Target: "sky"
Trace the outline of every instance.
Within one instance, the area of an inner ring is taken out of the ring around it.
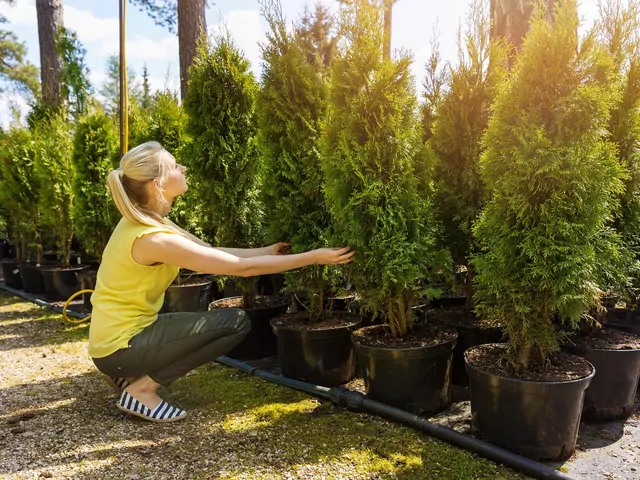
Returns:
[[[418,91],[420,91],[434,31],[438,32],[440,52],[444,61],[455,62],[457,30],[467,13],[470,0],[398,0],[393,9],[392,49],[406,48],[414,54],[412,70]],[[166,29],[155,25],[147,15],[128,2],[127,8],[126,43],[127,63],[140,79],[145,63],[149,71],[152,90],[167,88],[179,92],[179,64],[177,36]],[[90,72],[90,79],[97,91],[104,80],[107,58],[119,51],[118,1],[114,0],[64,0],[64,25],[76,32],[87,53],[86,61]],[[261,16],[259,0],[209,0],[206,16],[208,30],[212,33],[223,20],[236,42],[251,62],[254,73],[259,78],[261,67],[259,43],[265,40],[267,25]],[[39,54],[35,0],[16,0],[13,8],[0,1],[0,12],[10,20],[4,27],[13,31],[28,48],[28,59],[39,67]],[[338,10],[338,0],[281,0],[284,14],[289,22],[298,20],[306,5],[311,7],[318,1],[334,11]],[[597,16],[597,0],[580,0],[579,14],[583,20],[583,29],[589,28]],[[0,95],[0,124],[6,126],[10,120],[10,104],[17,101],[26,111],[25,103],[11,94]]]

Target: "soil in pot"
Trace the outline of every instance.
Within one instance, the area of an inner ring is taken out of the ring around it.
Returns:
[[[242,342],[225,355],[240,360],[252,360],[275,356],[277,352],[277,339],[270,325],[271,319],[284,314],[289,306],[286,298],[277,296],[256,296],[253,308],[244,308],[243,297],[237,297],[225,298],[212,302],[209,307],[210,310],[221,308],[241,308],[246,312],[251,323],[251,330]]]
[[[352,336],[367,395],[371,398],[418,415],[435,413],[443,409],[450,403],[451,393],[451,378],[452,356],[458,333],[450,327],[427,325],[416,325],[413,332],[402,338],[393,338],[387,325],[373,325],[356,330]]]
[[[18,290],[23,288],[22,279],[18,265],[19,267],[20,262],[16,260],[3,260],[0,264],[2,268],[4,282],[6,286]]]
[[[635,406],[635,398],[640,372],[640,336],[615,329],[606,328],[599,331],[595,336],[577,337],[571,339],[571,343],[562,347],[566,351],[583,357],[595,367],[596,373],[585,395],[583,416],[584,420],[602,421],[626,418],[633,413]]]
[[[169,286],[165,293],[164,303],[159,313],[207,311],[211,298],[213,280],[212,276],[204,277],[195,276],[187,279],[182,278],[179,284],[175,283]]]
[[[76,274],[86,269],[86,266],[74,267],[55,267],[49,266],[41,268],[45,284],[47,301],[65,301],[80,290],[80,283]]]
[[[271,320],[271,326],[277,338],[277,349],[282,372],[284,376],[325,386],[334,386],[346,383],[353,378],[355,371],[355,355],[351,339],[351,332],[359,327],[362,321],[360,317],[349,312],[333,310],[328,317],[319,322],[311,323],[310,318],[305,312],[298,312],[277,317]]]
[[[551,355],[546,370],[525,372],[517,377],[506,371],[501,361],[506,350],[505,344],[490,344],[470,348],[465,355],[471,398],[472,427],[482,437],[494,444],[524,456],[538,460],[557,460],[569,458],[575,450],[585,392],[596,370],[584,358],[560,352]]]
[[[426,310],[425,317],[426,322],[438,325],[443,325],[455,328],[458,333],[458,339],[453,353],[452,384],[463,386],[468,385],[468,377],[465,367],[464,351],[475,346],[490,343],[500,343],[503,339],[503,330],[501,325],[497,323],[479,319],[474,313],[463,308],[441,308]]]
[[[47,265],[40,265],[39,263],[20,263],[18,266],[22,280],[23,290],[28,293],[36,294],[37,295],[46,293],[46,289],[43,276],[41,269],[43,266],[46,268]]]

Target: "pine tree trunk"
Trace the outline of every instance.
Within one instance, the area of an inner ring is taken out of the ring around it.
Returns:
[[[529,30],[535,6],[537,2],[536,0],[490,0],[491,22],[491,37],[504,37],[514,46],[519,50],[521,47],[525,36]],[[555,7],[556,0],[544,0],[547,4],[547,13],[548,19],[551,19],[552,12]]]
[[[396,0],[385,0],[384,11],[384,38],[383,59],[390,59],[391,55],[391,41],[392,19],[392,13],[393,5]]]
[[[186,98],[188,81],[188,69],[192,64],[197,52],[197,41],[202,30],[206,31],[205,4],[206,0],[178,0],[178,27],[179,49],[180,71],[181,97],[182,101]]]
[[[58,105],[60,100],[60,59],[56,47],[56,43],[58,31],[63,25],[63,5],[62,0],[36,0],[36,4],[38,28],[40,55],[40,66],[43,102],[48,105]]]

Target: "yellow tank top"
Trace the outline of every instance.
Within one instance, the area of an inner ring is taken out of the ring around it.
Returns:
[[[131,253],[134,239],[156,232],[176,233],[169,228],[145,226],[122,218],[113,232],[103,253],[103,257],[97,275],[96,287],[91,297],[93,307],[89,335],[89,355],[94,358],[105,357],[118,350],[127,347],[130,339],[155,321],[163,304],[165,291],[176,277],[179,270],[177,266],[162,264],[150,266],[141,265],[134,260]]]

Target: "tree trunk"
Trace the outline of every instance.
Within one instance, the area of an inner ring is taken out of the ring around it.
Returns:
[[[386,59],[390,59],[391,55],[391,41],[392,19],[392,13],[393,5],[396,0],[385,0],[384,7],[384,35],[383,58]]]
[[[36,4],[38,28],[40,55],[40,66],[42,89],[42,98],[44,103],[48,105],[58,105],[60,100],[60,59],[56,47],[58,30],[63,26],[63,5],[62,0],[36,0]]]
[[[507,39],[510,44],[520,50],[525,36],[529,30],[536,3],[536,0],[490,0],[491,22],[491,37],[503,37]],[[556,0],[544,0],[547,4],[547,19],[551,19]]]
[[[186,97],[188,81],[188,69],[192,64],[197,52],[197,42],[201,32],[206,30],[205,5],[206,0],[178,0],[178,27],[179,49],[180,73],[181,97],[183,103]]]

